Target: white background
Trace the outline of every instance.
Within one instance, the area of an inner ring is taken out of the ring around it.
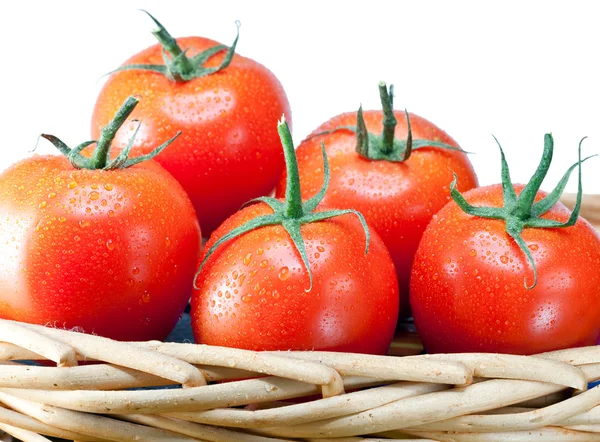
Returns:
[[[155,43],[150,19],[137,8],[143,8],[154,14],[174,36],[201,35],[230,45],[235,36],[235,19],[242,22],[238,53],[261,62],[275,73],[287,92],[293,112],[294,138],[297,143],[320,123],[341,112],[355,110],[361,102],[365,108],[379,108],[377,81],[382,80],[395,84],[397,108],[409,110],[431,120],[455,138],[463,148],[476,153],[471,156],[482,185],[499,181],[499,155],[491,134],[497,135],[505,149],[515,183],[529,179],[542,152],[544,132],[552,132],[556,140],[555,161],[543,188],[550,189],[576,157],[578,140],[587,135],[584,154],[600,153],[600,31],[598,9],[593,1],[312,1],[103,1],[96,2],[30,1],[0,2],[0,41],[2,46],[0,66],[0,170],[30,153],[40,132],[54,133],[72,146],[89,138],[91,111],[105,74],[134,53]],[[584,166],[584,192],[600,194],[600,158],[593,159]],[[38,147],[37,153],[55,152],[44,140]],[[572,179],[567,189],[576,190],[576,179]]]

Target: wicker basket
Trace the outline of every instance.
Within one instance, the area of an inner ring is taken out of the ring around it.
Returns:
[[[464,441],[600,441],[600,388],[588,388],[600,379],[600,347],[589,347],[528,356],[481,354],[422,355],[418,337],[406,333],[394,340],[389,357],[323,352],[257,352],[194,344],[154,342],[126,343],[89,335],[0,319],[0,430],[24,442],[56,440],[84,441],[255,441],[259,442],[297,440],[341,442],[399,440]],[[587,197],[583,213],[593,224],[600,223],[594,216],[596,197]],[[56,366],[35,366],[22,361],[47,359],[56,362]],[[574,200],[568,195],[563,199],[567,203]]]

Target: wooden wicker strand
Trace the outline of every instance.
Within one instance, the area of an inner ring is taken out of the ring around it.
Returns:
[[[60,429],[43,423],[31,417],[0,406],[0,422],[4,424],[22,429],[39,434],[82,442],[105,442],[105,439],[102,440],[97,438],[84,435],[78,433]],[[0,393],[0,402],[4,403],[4,400],[11,403],[11,397]]]
[[[44,356],[11,343],[5,342],[0,342],[0,361],[21,360],[49,360],[49,358],[44,357]],[[77,355],[77,360],[84,359]]]
[[[470,415],[457,417],[449,420],[436,422],[409,429],[416,431],[443,431],[466,432],[498,432],[510,428],[517,431],[533,430],[541,427],[557,425],[564,426],[564,421],[572,417],[585,412],[600,404],[600,387],[595,387],[588,391],[556,404],[541,409],[518,413],[486,415]]]
[[[445,389],[450,387],[438,384],[414,383],[399,383],[377,388],[377,395],[368,390],[353,392],[341,396],[317,400],[305,403],[253,411],[237,409],[217,409],[199,412],[179,412],[168,414],[172,417],[204,424],[243,428],[259,428],[272,426],[275,421],[278,425],[295,425],[348,415],[371,409],[403,398],[417,396]]]
[[[87,358],[96,359],[154,374],[180,384],[185,388],[206,385],[206,381],[201,371],[186,362],[129,344],[94,335],[89,335],[58,329],[23,323],[15,323],[49,338],[54,339],[70,346],[79,354]],[[8,322],[13,323],[15,322],[3,320],[0,323]]]
[[[468,385],[472,380],[472,371],[459,362],[453,361],[404,360],[404,358],[392,358],[385,356],[380,356],[319,352],[265,352],[261,353],[229,348],[202,345],[167,343],[134,343],[186,361],[195,364],[220,365],[227,364],[248,370],[318,384],[324,381],[317,379],[311,380],[307,372],[329,370],[344,376],[362,376],[385,380],[400,380],[422,382],[431,382],[456,385]]]
[[[340,437],[374,433],[391,430],[414,427],[467,414],[485,411],[518,403],[529,399],[561,390],[562,386],[531,381],[511,380],[489,380],[468,386],[399,400],[375,409],[340,418],[331,419],[290,427],[278,427],[261,430],[265,434],[282,437]]]
[[[552,360],[565,362],[574,365],[583,365],[600,363],[600,346],[587,346],[589,347],[584,347],[554,351],[535,355],[536,358],[550,359]]]
[[[77,360],[75,352],[72,347],[63,343],[47,337],[18,323],[9,321],[0,321],[0,341],[17,345],[37,355],[41,355],[45,358],[54,361],[59,367],[77,365]]]
[[[122,389],[176,385],[175,381],[170,380],[133,369],[107,364],[100,364],[60,368],[25,365],[13,363],[9,365],[5,362],[0,364],[0,387],[9,388],[21,388],[67,390],[118,390]],[[251,378],[258,377],[258,374],[241,370],[219,367],[199,367],[207,381],[218,381],[222,380]]]
[[[285,442],[289,439],[273,438],[244,433],[223,428],[213,427],[162,416],[139,414],[131,414],[127,415],[117,415],[121,419],[156,428],[159,428],[184,434],[191,437],[212,442]]]
[[[173,343],[147,342],[133,342],[132,345],[138,345],[187,362],[192,364],[234,367],[253,372],[286,378],[322,386],[324,398],[343,393],[343,384],[339,372],[322,364],[316,364],[312,362],[290,360],[290,358],[270,354],[238,349],[214,346]]]
[[[113,441],[128,442],[150,441],[157,442],[188,442],[196,440],[187,436],[176,434],[167,430],[157,429],[91,414],[77,412],[14,397],[3,393],[0,397],[2,403],[22,413],[30,416],[48,425],[70,431]]]
[[[140,413],[165,413],[179,411],[195,411],[268,402],[318,394],[321,389],[314,385],[277,377],[266,377],[255,379],[183,389],[144,390],[134,391],[96,391],[90,390],[60,391],[47,390],[2,388],[1,391],[14,396],[67,409],[92,413],[117,414]],[[354,380],[344,379],[344,382],[355,387],[371,385],[375,382],[371,379],[362,378]]]
[[[596,442],[600,441],[600,434],[588,433],[559,428],[544,428],[531,431],[515,431],[492,433],[455,433],[433,432],[414,433],[415,436],[430,438],[439,442],[526,442],[537,441],[560,442]]]
[[[157,386],[172,385],[176,382],[135,370],[108,364],[103,364],[60,368],[23,365],[6,366],[0,363],[0,387],[9,388],[22,388],[68,390],[88,389],[97,390],[111,390]]]
[[[447,361],[459,361],[471,369],[476,377],[507,379],[519,379],[554,383],[581,390],[587,389],[587,379],[582,370],[568,363],[557,360],[534,358],[526,356],[478,353],[463,353],[461,354],[441,354],[417,356],[410,358],[424,358]]]
[[[334,368],[344,376],[355,376],[366,375],[391,380],[411,380],[427,382],[440,382],[449,384],[460,385],[449,381],[447,373],[455,367],[446,364],[457,364],[468,369],[469,376],[462,385],[469,384],[473,374],[479,377],[530,380],[555,383],[582,390],[587,387],[585,376],[578,368],[561,361],[541,359],[523,356],[476,353],[449,355],[431,355],[409,356],[395,359],[385,356],[361,355],[327,352],[285,352],[289,357],[320,362]]]
[[[600,406],[597,406],[577,415],[571,417],[561,422],[563,425],[572,427],[575,426],[588,426],[600,425]]]
[[[17,438],[23,442],[51,442],[50,440],[36,433],[30,432],[30,431],[11,426],[6,424],[0,423],[0,431],[3,431]]]

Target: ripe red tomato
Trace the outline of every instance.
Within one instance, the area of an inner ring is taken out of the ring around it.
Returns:
[[[305,267],[288,234],[282,226],[263,227],[223,244],[206,263],[198,279],[199,290],[194,290],[192,297],[192,325],[196,342],[208,344],[256,350],[308,350],[312,349],[381,354],[385,354],[392,339],[397,317],[398,301],[397,283],[392,262],[386,249],[379,237],[372,232],[369,252],[365,255],[364,232],[352,214],[334,219],[305,225],[301,227],[313,276],[313,288],[307,292],[309,281]],[[273,212],[266,204],[259,203],[245,208],[230,218],[214,232],[204,250],[208,250],[223,235],[253,218]]]
[[[173,177],[154,161],[146,161],[123,169],[105,170],[76,169],[65,156],[33,156],[10,167],[0,175],[0,318],[71,328],[123,340],[165,339],[184,310],[191,291],[194,271],[200,247],[200,231],[193,207],[185,192]]]
[[[600,240],[595,230],[586,220],[579,218],[573,226],[565,228],[524,228],[522,236],[537,268],[537,284],[532,288],[525,288],[524,280],[529,287],[535,280],[530,261],[512,236],[507,233],[507,222],[501,219],[492,219],[468,215],[453,200],[433,217],[423,236],[415,257],[411,283],[411,304],[417,330],[428,352],[469,352],[473,351],[530,354],[563,348],[595,344],[600,334]],[[463,197],[473,206],[502,207],[505,200],[501,184],[470,190]],[[570,211],[558,202],[541,217],[546,220],[564,221],[570,217]],[[522,194],[523,185],[514,185],[516,195]],[[548,194],[539,191],[534,201],[539,201]]]
[[[357,136],[350,130],[340,130],[318,136],[314,135],[345,126],[355,125],[357,117],[355,111],[335,116],[314,130],[311,135],[298,146],[297,152],[302,188],[302,198],[306,199],[316,194],[323,182],[321,151],[321,142],[325,145],[331,168],[331,183],[322,203],[325,207],[352,208],[362,213],[368,222],[378,233],[390,252],[396,268],[401,298],[401,315],[409,316],[408,294],[411,264],[421,236],[432,216],[449,201],[449,186],[453,177],[453,170],[459,177],[458,185],[461,190],[467,190],[477,186],[477,179],[472,166],[465,153],[434,147],[421,148],[413,151],[406,161],[370,160],[356,152]],[[409,114],[413,138],[442,142],[458,148],[458,144],[447,134],[430,122],[414,114]],[[382,130],[383,112],[373,110],[362,113],[368,133],[379,134]],[[402,112],[394,112],[398,122],[394,133],[397,140],[405,140],[407,136],[406,115]],[[282,197],[286,188],[284,175],[280,179],[276,192],[276,197]]]
[[[271,193],[284,166],[283,157],[276,128],[277,121],[283,113],[290,120],[291,112],[285,92],[274,74],[254,60],[235,54],[228,66],[214,73],[187,80],[175,81],[160,73],[147,70],[123,70],[111,74],[98,96],[92,116],[92,137],[96,138],[126,97],[133,94],[142,98],[132,116],[144,122],[133,146],[146,152],[153,146],[154,139],[169,139],[181,130],[182,134],[177,142],[155,159],[178,180],[189,195],[196,210],[203,234],[207,236],[230,215],[249,199]],[[164,65],[162,44],[156,44],[132,56],[122,65],[143,64]],[[219,44],[215,41],[200,37],[177,38],[180,51],[187,49],[186,55],[189,59]],[[117,133],[114,146],[123,148],[129,140],[136,125],[130,123]],[[219,67],[227,55],[222,51],[207,60],[202,67],[210,69]]]
[[[244,208],[228,219],[211,236],[205,247],[203,266],[197,280],[198,289],[192,295],[191,310],[192,326],[196,342],[208,344],[258,350],[325,350],[385,354],[392,340],[398,313],[398,287],[394,268],[389,253],[376,233],[371,231],[368,253],[365,253],[365,232],[354,214],[344,214],[335,218],[324,219],[325,213],[308,208],[319,201],[301,204],[299,188],[294,184],[284,203],[272,199]],[[207,258],[213,247],[248,222],[255,223],[263,219],[263,226],[228,239]],[[291,141],[287,146],[286,161],[294,161]],[[303,260],[296,241],[305,246],[307,262]],[[297,170],[290,175],[297,185]],[[345,211],[328,211],[333,217]]]

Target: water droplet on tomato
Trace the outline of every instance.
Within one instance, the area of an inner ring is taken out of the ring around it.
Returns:
[[[326,249],[322,246],[317,246],[317,250],[320,252],[324,252],[325,250]]]
[[[246,275],[242,273],[239,277],[239,280],[238,285],[241,287],[245,279]]]
[[[150,301],[151,296],[150,293],[146,292],[145,291],[142,295],[142,299],[141,297],[143,303],[149,303]]]
[[[106,242],[106,245],[107,249],[111,251],[114,250],[115,246],[115,245],[112,239],[108,239]]]
[[[475,249],[471,249],[469,253],[470,256],[473,257],[477,255],[477,251]]]
[[[99,199],[100,197],[100,196],[99,192],[95,191],[91,191],[89,195],[90,200],[92,200],[94,201]]]
[[[80,220],[79,222],[79,226],[82,228],[86,228],[87,227],[91,224],[89,220]]]
[[[136,267],[135,266],[132,270],[132,272],[134,275],[138,275],[140,273],[140,269]]]
[[[56,197],[56,193],[55,192],[51,192],[48,194],[48,198],[51,198],[49,199]]]
[[[81,240],[82,239],[78,236],[74,236],[73,240],[74,238],[74,242],[75,241],[77,242]]]
[[[75,181],[71,181],[68,185],[69,190],[70,189],[73,189],[77,187],[77,183]]]
[[[42,201],[39,205],[39,208],[45,208],[47,206],[47,202],[46,201]]]
[[[165,242],[166,246],[170,246],[171,242],[171,241],[169,237],[165,237]]]
[[[247,294],[242,297],[242,301],[246,303],[250,303],[252,299],[252,295],[251,294]]]
[[[532,245],[528,245],[528,248],[532,251],[537,251],[539,248],[540,247],[536,244],[530,244]]]
[[[507,264],[509,261],[509,260],[508,256],[504,255],[502,255],[501,257],[500,255],[500,260],[503,264]]]
[[[251,260],[252,254],[253,253],[249,253],[244,257],[243,261],[244,265],[249,265]]]
[[[278,291],[276,290],[274,290],[272,294],[273,298],[275,299],[279,299],[280,297],[280,295]]]
[[[113,185],[109,183],[105,183],[107,184],[104,184],[104,189],[108,191],[112,191],[113,189]]]
[[[63,223],[64,222],[66,221],[66,217],[62,216],[60,217],[59,218],[59,222]]]
[[[261,248],[260,248],[258,249],[257,250],[257,255],[262,255],[264,252],[265,251]]]
[[[278,275],[279,279],[283,281],[289,278],[289,269],[286,265],[279,270],[279,271]]]
[[[262,268],[266,268],[268,266],[268,262],[267,260],[263,260],[260,264],[259,266]]]

